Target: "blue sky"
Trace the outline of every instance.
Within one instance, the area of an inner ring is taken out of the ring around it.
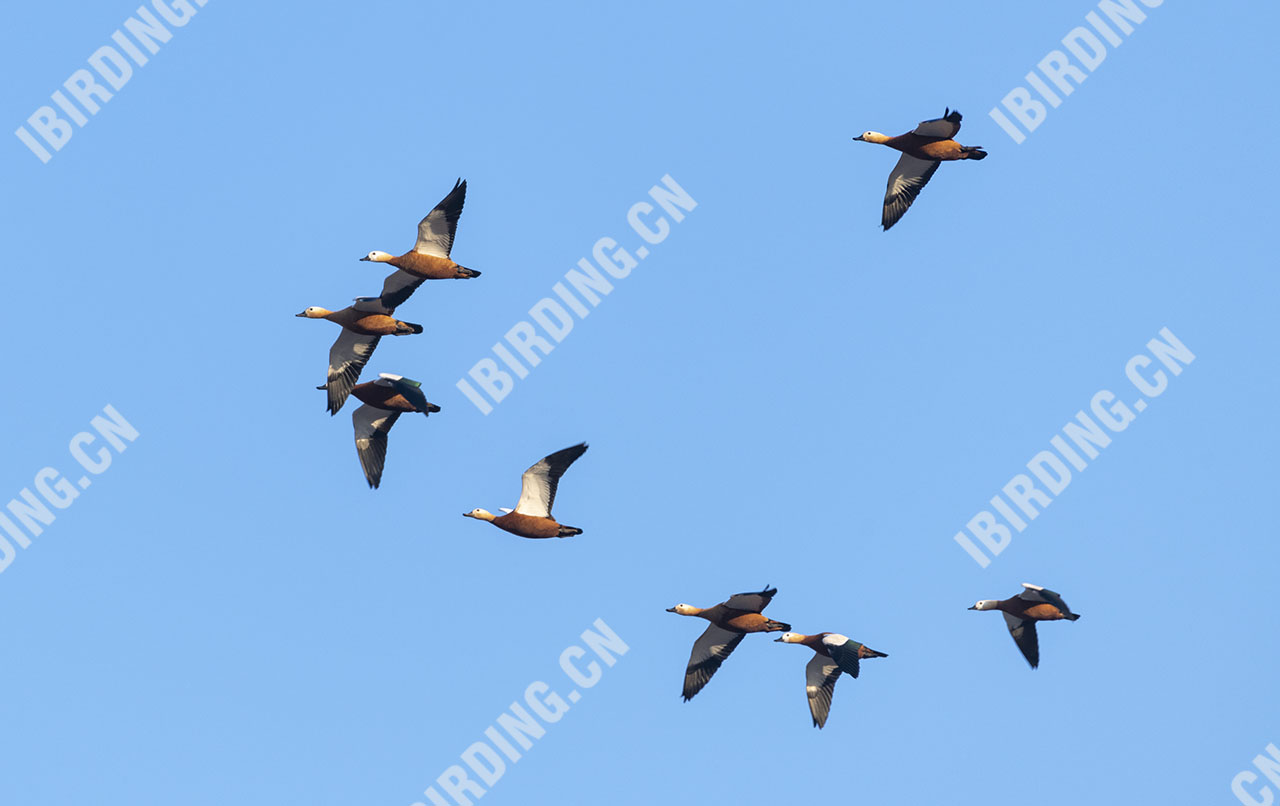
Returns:
[[[44,164],[14,136],[0,154],[10,205],[4,218],[10,427],[0,498],[18,497],[45,466],[78,478],[68,442],[111,404],[139,435],[2,573],[4,802],[20,804],[411,804],[535,680],[568,689],[557,658],[601,617],[630,648],[484,797],[484,804],[790,801],[849,785],[864,802],[1236,802],[1229,783],[1280,731],[1275,573],[1275,337],[1269,94],[1276,10],[1254,4],[1162,4],[1019,146],[986,115],[1095,5],[818,4],[799,11],[763,4],[701,9],[675,3],[452,6],[401,2],[240,4],[212,0]],[[382,343],[367,370],[415,377],[442,413],[396,424],[381,490],[367,490],[352,446],[351,405],[331,419],[317,390],[337,327],[292,315],[378,291],[385,272],[356,257],[411,247],[415,224],[463,176],[470,188],[452,254],[481,279],[427,284],[397,312],[427,332]],[[1167,326],[1197,358],[984,570],[951,539],[1102,388],[1133,395],[1124,364]],[[669,174],[698,205],[487,417],[453,386],[603,236],[637,248],[626,212]],[[781,590],[767,612],[803,632],[839,631],[890,655],[838,683],[827,728],[812,729],[802,688],[809,651],[750,635],[697,699],[680,702],[683,668],[702,623],[663,612],[678,601],[707,606],[769,582]],[[137,8],[100,2],[73,12],[33,3],[8,10],[0,109],[16,130]],[[987,147],[989,160],[945,165],[893,231],[877,227],[892,152],[849,139],[867,129],[897,134],[951,106],[966,114],[959,141]],[[592,447],[562,480],[554,514],[587,533],[569,541],[524,541],[459,515],[516,503],[519,473],[543,455],[585,439]],[[965,611],[976,599],[1011,597],[1024,580],[1059,590],[1082,620],[1040,628],[1041,669],[1028,670],[997,615]]]

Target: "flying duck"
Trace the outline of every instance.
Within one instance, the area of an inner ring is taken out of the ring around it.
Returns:
[[[375,489],[379,486],[385,460],[388,433],[401,413],[423,413],[425,417],[441,408],[428,402],[418,382],[396,374],[381,373],[378,380],[353,386],[350,393],[365,404],[354,411],[352,417],[358,456],[368,484]]]
[[[1058,593],[1029,583],[1021,583],[1025,590],[1016,596],[1005,600],[981,600],[968,609],[981,611],[992,610],[1002,611],[1009,630],[1016,644],[1032,668],[1037,668],[1039,663],[1038,638],[1036,628],[1036,621],[1078,620],[1079,615],[1072,612]]]
[[[403,295],[404,299],[424,281],[430,279],[462,279],[478,277],[482,273],[461,266],[451,260],[450,253],[458,221],[465,201],[466,182],[459,179],[449,194],[419,223],[417,240],[412,250],[398,257],[382,251],[373,250],[359,260],[390,264],[397,268],[397,272],[387,277],[384,283],[383,297]]]
[[[941,161],[966,160],[982,160],[988,155],[980,146],[963,146],[952,139],[960,130],[962,115],[947,108],[942,118],[923,121],[911,132],[895,137],[891,137],[869,130],[853,140],[886,145],[903,153],[889,178],[882,213],[882,227],[886,232],[902,217],[937,169]]]
[[[379,297],[356,298],[354,305],[335,312],[321,307],[309,307],[295,316],[312,319],[327,319],[340,325],[344,329],[330,349],[326,384],[316,388],[328,390],[328,411],[333,415],[342,407],[382,336],[419,334],[423,332],[423,326],[398,320],[393,317],[394,307],[385,307]]]
[[[856,679],[859,674],[859,659],[887,657],[887,654],[873,650],[838,633],[824,632],[812,635],[786,632],[774,642],[806,645],[816,653],[806,666],[806,692],[814,726],[820,729],[824,726],[828,716],[835,684],[842,671]]]
[[[778,589],[766,587],[763,591],[752,593],[740,593],[713,607],[705,609],[682,603],[666,610],[684,616],[695,616],[708,620],[710,624],[694,644],[685,675],[682,695],[685,702],[689,701],[707,684],[716,671],[748,633],[784,631],[790,630],[790,625],[763,617],[762,612]]]
[[[487,521],[508,532],[527,538],[544,538],[567,537],[582,534],[584,530],[574,527],[561,525],[551,517],[551,511],[555,498],[559,480],[572,463],[578,459],[588,448],[587,443],[580,443],[547,456],[526,470],[522,476],[522,489],[520,498],[514,510],[503,508],[504,515],[496,516],[479,507],[462,516]]]

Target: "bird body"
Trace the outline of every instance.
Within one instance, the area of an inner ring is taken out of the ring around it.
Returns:
[[[869,130],[853,140],[885,145],[903,153],[889,178],[882,213],[882,227],[886,231],[899,221],[943,161],[970,160],[983,160],[988,154],[979,146],[963,146],[952,138],[959,132],[962,115],[947,108],[942,118],[922,121],[914,131],[893,137]]]
[[[468,279],[479,275],[479,272],[463,267],[446,257],[410,251],[402,255],[381,257],[384,253],[374,252],[363,259],[375,262],[384,262],[422,279]]]
[[[464,205],[467,185],[464,180],[459,179],[453,188],[419,224],[417,241],[413,249],[398,257],[375,249],[359,260],[390,264],[408,275],[412,284],[409,293],[420,283],[429,279],[466,279],[480,276],[480,272],[461,266],[452,260],[450,255],[458,221]],[[397,275],[393,275],[387,281],[389,285]]]
[[[977,611],[997,610],[1002,612],[1011,635],[1032,669],[1039,667],[1038,635],[1036,629],[1036,622],[1062,620],[1077,621],[1081,616],[1072,612],[1058,593],[1030,583],[1022,583],[1024,590],[1016,596],[1005,600],[981,600],[968,609]]]
[[[345,329],[366,336],[403,335],[417,334],[423,332],[423,326],[399,320],[388,314],[359,311],[355,305],[337,311],[333,311],[313,306],[296,315],[301,318],[324,319],[340,325]]]
[[[358,298],[352,306],[335,312],[321,307],[310,306],[295,316],[312,319],[326,319],[342,326],[343,330],[330,349],[328,370],[325,384],[317,388],[327,390],[327,406],[331,415],[338,412],[355,386],[361,372],[372,355],[382,336],[389,335],[399,336],[423,333],[424,328],[420,325],[401,321],[393,317],[394,307],[385,307],[380,298]]]
[[[402,413],[421,413],[425,416],[440,411],[440,407],[428,402],[418,382],[401,376],[383,373],[378,380],[356,385],[351,390],[351,394],[364,403],[352,415],[358,457],[369,486],[376,489],[380,485],[385,459],[388,433]]]
[[[888,656],[884,653],[879,652],[837,633],[824,632],[811,635],[787,632],[778,638],[776,642],[804,645],[816,652],[806,666],[806,693],[814,727],[821,729],[827,720],[836,682],[842,671],[857,679],[859,673],[859,659]]]
[[[711,623],[695,643],[687,666],[682,696],[685,701],[691,700],[704,686],[747,634],[761,632],[789,631],[791,625],[765,618],[761,612],[777,592],[776,588],[767,588],[757,593],[740,593],[721,603],[710,608],[700,608],[685,604],[679,604],[667,610],[680,615],[698,617]]]
[[[480,507],[462,515],[488,522],[507,532],[531,539],[566,537],[582,534],[584,530],[558,523],[551,515],[559,480],[569,466],[585,452],[588,447],[584,442],[547,456],[526,470],[522,476],[522,493],[515,508],[498,517]]]

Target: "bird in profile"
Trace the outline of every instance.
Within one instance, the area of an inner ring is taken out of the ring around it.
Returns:
[[[1058,593],[1030,583],[1022,583],[1024,590],[1014,597],[1004,600],[981,600],[968,609],[981,611],[998,610],[1003,613],[1008,628],[1016,644],[1032,668],[1037,668],[1039,664],[1039,653],[1036,623],[1040,621],[1068,620],[1075,621],[1081,617],[1072,612]]]
[[[588,447],[586,443],[581,443],[546,456],[522,474],[522,489],[520,498],[514,510],[503,508],[504,515],[496,516],[479,507],[462,516],[487,521],[508,532],[527,538],[560,538],[583,534],[583,529],[562,525],[552,518],[551,513],[560,479],[571,464],[584,454]]]
[[[402,413],[421,413],[425,416],[440,411],[440,407],[427,401],[419,382],[396,374],[381,373],[378,380],[355,385],[350,393],[365,404],[352,413],[357,453],[368,484],[375,489],[379,486],[385,461],[388,433]]]
[[[853,140],[885,145],[903,153],[889,177],[882,213],[882,227],[886,231],[898,222],[936,171],[941,161],[968,160],[983,160],[988,153],[978,146],[964,146],[952,139],[960,130],[962,115],[947,108],[942,118],[923,121],[912,131],[893,138],[872,130],[865,132]]]
[[[398,257],[375,249],[359,260],[390,264],[399,270],[384,280],[383,298],[393,301],[402,296],[406,297],[424,281],[430,279],[466,279],[480,276],[480,272],[461,266],[452,260],[450,256],[458,221],[464,205],[467,186],[466,182],[459,179],[449,194],[419,223],[417,240],[412,250]]]
[[[806,666],[806,692],[814,727],[821,729],[827,721],[836,681],[843,671],[855,679],[859,676],[861,659],[887,657],[887,654],[876,651],[841,634],[826,632],[810,635],[787,632],[774,641],[783,643],[800,644],[809,647],[815,653]]]
[[[767,587],[759,592],[737,594],[712,608],[701,608],[682,603],[666,610],[680,615],[699,617],[711,623],[694,644],[685,675],[682,695],[685,702],[692,699],[707,683],[748,633],[790,631],[790,625],[767,618],[761,614],[777,592],[776,588]]]
[[[387,307],[379,297],[356,298],[353,305],[338,311],[331,311],[322,307],[308,307],[295,316],[312,319],[326,319],[340,325],[344,329],[330,349],[326,383],[316,388],[327,390],[328,408],[331,415],[336,414],[345,402],[382,336],[391,335],[398,336],[423,333],[423,326],[394,319],[394,306]]]

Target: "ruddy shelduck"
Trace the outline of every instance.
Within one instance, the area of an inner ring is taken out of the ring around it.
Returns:
[[[527,538],[560,538],[583,534],[583,529],[562,525],[552,518],[551,513],[560,479],[570,465],[588,449],[587,443],[580,443],[547,456],[526,470],[522,476],[522,489],[520,498],[514,510],[503,508],[504,515],[496,516],[478,507],[462,516],[487,521],[508,532]]]
[[[375,489],[379,486],[385,461],[388,433],[402,413],[421,413],[425,416],[440,411],[440,407],[427,401],[419,382],[395,374],[381,373],[378,380],[355,385],[350,393],[364,403],[352,415],[357,453],[368,484]]]
[[[806,693],[814,727],[821,729],[827,720],[836,681],[843,671],[856,679],[859,675],[861,659],[888,657],[885,653],[876,651],[841,634],[826,632],[810,635],[788,632],[777,638],[776,642],[804,645],[816,652],[806,666]]]
[[[423,333],[423,326],[398,320],[392,316],[395,307],[385,307],[379,298],[357,298],[354,305],[335,312],[321,307],[309,307],[295,316],[312,319],[326,319],[340,325],[344,329],[330,349],[326,384],[316,388],[327,390],[329,412],[334,415],[342,407],[382,336],[391,335],[398,336]]]
[[[467,184],[459,178],[452,191],[418,224],[418,237],[413,249],[399,257],[380,251],[372,251],[359,260],[390,264],[400,270],[386,278],[382,297],[407,295],[428,279],[466,279],[480,276],[480,272],[461,266],[452,260],[450,256],[458,220],[464,206]]]
[[[1072,612],[1058,593],[1030,583],[1021,583],[1025,590],[1016,596],[1005,600],[981,600],[968,609],[980,611],[998,610],[1003,613],[1008,628],[1016,644],[1032,668],[1037,668],[1039,663],[1038,637],[1036,630],[1036,622],[1062,620],[1077,621],[1081,616]]]
[[[685,674],[682,696],[684,701],[689,701],[706,685],[719,667],[730,655],[748,633],[789,631],[790,625],[767,618],[761,614],[777,592],[776,588],[767,587],[759,592],[737,594],[712,608],[700,608],[682,603],[666,610],[680,615],[699,617],[711,623],[694,644]]]
[[[901,218],[936,171],[941,161],[967,160],[982,160],[988,155],[980,146],[964,146],[952,139],[960,130],[962,115],[948,108],[942,118],[923,121],[911,132],[893,138],[872,130],[852,139],[859,141],[885,145],[903,153],[889,178],[882,213],[882,228],[887,231]]]

